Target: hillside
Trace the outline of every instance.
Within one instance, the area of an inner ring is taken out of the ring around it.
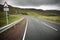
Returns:
[[[46,10],[46,12],[52,13],[52,14],[60,16],[60,11],[58,10]]]
[[[46,11],[39,9],[31,9],[33,8],[29,9],[24,8],[23,10],[23,8],[21,9],[22,8],[13,7],[9,5],[9,10],[10,8],[9,13],[10,14],[20,14],[18,13],[22,14],[25,13],[25,14],[29,11],[34,11],[41,15],[51,15],[49,16],[53,15],[54,16],[55,15],[60,16],[60,11],[58,10],[46,10]],[[0,11],[3,12],[3,5],[0,5]]]

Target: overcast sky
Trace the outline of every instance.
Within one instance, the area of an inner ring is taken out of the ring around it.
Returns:
[[[41,9],[46,10],[52,9],[53,11],[55,9],[56,10],[60,10],[60,0],[6,0],[7,2],[9,4],[13,6],[25,8],[23,7],[28,8],[30,7],[31,8]],[[5,0],[0,0],[0,3],[3,3]]]

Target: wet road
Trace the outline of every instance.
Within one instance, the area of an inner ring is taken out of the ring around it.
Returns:
[[[27,22],[25,30],[23,37],[23,39],[21,40],[60,40],[60,23],[57,23],[50,21],[42,19],[34,18],[36,17],[31,17],[27,16],[26,19],[27,17]]]

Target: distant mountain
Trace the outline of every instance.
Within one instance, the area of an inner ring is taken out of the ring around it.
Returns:
[[[56,12],[60,13],[60,10],[47,10],[45,11],[52,12],[56,13]]]
[[[60,15],[60,10],[46,10],[46,12],[56,15]]]
[[[42,9],[34,9],[34,8],[18,8],[18,7],[13,7],[11,5],[8,5],[10,10],[9,10],[9,13],[12,13],[13,14],[13,13],[16,13],[16,10],[19,13],[20,12],[23,10],[25,12],[26,11],[27,12],[29,9],[30,11],[37,11],[38,12],[38,14],[43,14],[43,15],[59,15],[60,16],[60,11],[59,10],[42,10]],[[3,12],[3,5],[0,4],[0,12]],[[17,10],[18,10],[18,11]]]
[[[19,8],[10,6],[10,10],[12,7],[13,10],[17,10],[15,9],[20,10],[21,13],[21,10],[26,11],[30,10],[31,11],[35,11],[36,12],[37,10],[38,14],[47,15],[56,16],[54,15],[60,16],[60,10],[44,10],[40,9],[28,8]]]

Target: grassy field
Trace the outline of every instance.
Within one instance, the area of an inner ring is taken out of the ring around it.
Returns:
[[[21,18],[23,16],[20,14],[16,14],[18,15],[9,15],[8,18],[8,22],[9,24]],[[0,27],[2,27],[6,25],[6,18],[4,13],[3,19],[1,16],[0,21]]]
[[[9,18],[9,23],[13,22],[21,18],[23,16],[19,14],[16,15],[10,15]]]
[[[58,22],[60,22],[60,11],[53,10],[47,11],[40,10],[32,9],[20,9],[18,8],[16,12],[19,14],[32,16],[40,18],[42,18],[53,21]],[[13,9],[13,11],[14,11],[14,10]]]
[[[31,16],[41,18],[53,21],[58,22],[60,22],[60,16],[55,16],[57,15],[54,16],[49,15],[51,16],[47,15],[49,16],[46,15],[39,15],[38,13],[34,12],[28,12],[28,15]]]
[[[38,18],[42,18],[53,21],[58,22],[60,22],[60,16],[38,16]]]

